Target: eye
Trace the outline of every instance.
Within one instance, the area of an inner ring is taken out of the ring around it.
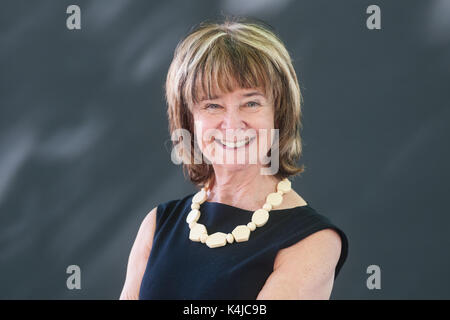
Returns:
[[[216,104],[209,104],[205,106],[205,109],[218,109],[222,107]]]
[[[252,101],[251,101],[246,104],[246,105],[251,108],[256,108],[254,107],[260,106],[260,104],[256,102]]]

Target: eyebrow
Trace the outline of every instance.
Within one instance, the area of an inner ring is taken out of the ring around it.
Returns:
[[[243,97],[260,96],[265,97],[262,93],[255,91],[254,92],[250,92],[248,93],[242,94]],[[211,99],[209,99],[206,97],[202,97],[200,100],[200,102],[208,100],[214,100],[220,98],[217,96],[212,96]]]
[[[254,92],[252,92],[245,94],[242,95],[246,97],[254,96],[258,96],[258,95],[263,97],[265,96],[261,93],[256,91]]]

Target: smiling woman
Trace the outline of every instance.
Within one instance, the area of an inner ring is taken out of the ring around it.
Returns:
[[[274,108],[271,102],[261,92],[251,89],[236,89],[232,91],[193,105],[192,110],[195,128],[196,141],[202,155],[215,165],[215,170],[225,170],[229,172],[244,168],[250,165],[256,167],[263,166],[262,156],[268,154],[271,145],[272,133],[274,129]],[[275,151],[272,156],[278,156]]]
[[[288,53],[279,37],[265,23],[239,19],[227,19],[222,23],[202,23],[185,37],[177,47],[166,80],[166,94],[170,131],[172,135],[178,130],[186,130],[191,134],[183,141],[174,140],[174,146],[179,148],[186,176],[199,188],[198,192],[157,205],[143,221],[130,254],[125,284],[121,295],[121,299],[329,299],[335,280],[347,257],[348,243],[345,233],[325,216],[318,213],[292,188],[290,178],[303,172],[304,166],[296,164],[301,155],[301,96],[298,81]],[[248,159],[258,153],[257,161],[234,161],[238,158]],[[199,157],[206,161],[196,162]]]

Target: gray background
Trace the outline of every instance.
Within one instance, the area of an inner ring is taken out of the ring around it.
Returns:
[[[0,299],[117,299],[124,281],[128,255],[142,219],[158,203],[182,197],[196,189],[184,179],[180,167],[171,163],[163,84],[176,45],[192,26],[205,19],[218,17],[220,13],[248,15],[265,20],[278,32],[292,55],[304,95],[304,174],[293,182],[294,188],[319,212],[327,216],[347,233],[350,243],[349,257],[335,284],[332,299],[386,299],[449,298],[450,277],[448,188],[450,155],[448,146],[450,111],[450,1],[268,1],[243,0],[223,1],[23,1],[1,1],[0,23]],[[82,9],[82,30],[71,31],[66,28],[66,7],[77,3]],[[371,31],[366,28],[366,8],[371,4],[380,5],[382,13],[382,30]],[[66,267],[72,264],[81,266],[82,290],[66,289]],[[381,290],[368,290],[366,269],[371,263],[382,267]]]

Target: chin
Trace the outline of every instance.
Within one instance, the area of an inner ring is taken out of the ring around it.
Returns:
[[[223,170],[228,170],[226,171],[233,172],[242,171],[248,169],[255,165],[247,164],[214,164],[213,162],[213,166],[219,168]]]

